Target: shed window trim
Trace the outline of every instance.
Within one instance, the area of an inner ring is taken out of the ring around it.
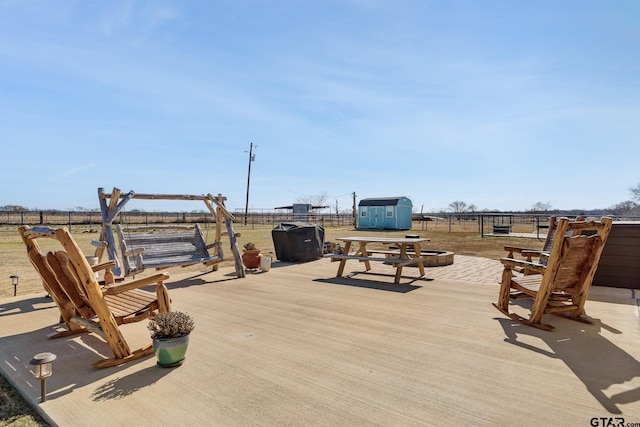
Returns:
[[[389,217],[393,217],[393,206],[387,206],[386,209],[386,217],[391,218]]]

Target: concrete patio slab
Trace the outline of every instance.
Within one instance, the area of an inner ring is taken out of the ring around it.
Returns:
[[[453,265],[427,269],[425,278],[417,278],[418,268],[405,268],[401,284],[393,285],[393,267],[377,264],[372,273],[363,273],[363,265],[347,263],[348,277],[336,278],[337,264],[325,259],[302,264],[275,264],[268,273],[248,274],[245,279],[235,279],[232,268],[194,276],[173,269],[169,289],[174,309],[189,312],[197,322],[185,363],[173,369],[159,368],[152,357],[114,368],[94,370],[89,363],[109,355],[109,347],[92,333],[49,341],[46,337],[58,322],[58,311],[45,293],[0,299],[0,370],[55,426],[157,425],[246,425],[383,426],[464,425],[487,426],[591,425],[591,418],[624,418],[625,423],[640,423],[640,322],[636,295],[630,290],[594,288],[586,307],[596,324],[587,325],[552,316],[548,321],[557,327],[553,332],[541,331],[506,319],[490,305],[497,297],[501,268],[497,261],[457,256]],[[55,353],[54,375],[47,381],[47,401],[39,404],[40,386],[30,373],[29,359],[43,350]],[[145,322],[123,326],[125,336],[133,348],[150,341]],[[514,310],[528,314],[527,301]]]

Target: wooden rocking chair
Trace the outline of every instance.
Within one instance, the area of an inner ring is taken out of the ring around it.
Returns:
[[[551,330],[554,326],[541,323],[543,314],[548,313],[556,314],[563,313],[570,319],[591,323],[585,316],[584,308],[590,287],[603,249],[612,225],[612,218],[603,217],[600,221],[571,221],[567,218],[560,218],[558,221],[553,245],[546,264],[508,258],[501,258],[504,268],[498,303],[492,304],[501,312],[516,321],[542,329]],[[509,311],[509,300],[521,297],[530,297],[535,300],[528,320]],[[538,274],[514,277],[512,269],[521,268]]]
[[[57,338],[90,331],[100,335],[108,344],[114,354],[113,358],[101,359],[91,365],[98,369],[114,366],[152,354],[153,348],[151,343],[133,351],[129,347],[119,327],[124,324],[140,321],[149,318],[157,312],[170,312],[170,301],[167,289],[163,282],[169,278],[168,273],[161,273],[128,282],[114,283],[110,270],[115,264],[113,260],[92,267],[66,228],[55,229],[23,226],[19,228],[19,233],[27,248],[28,257],[42,278],[45,290],[50,294],[60,311],[62,320],[69,329],[49,337]],[[59,241],[64,249],[43,254],[36,238],[51,238]],[[105,284],[101,287],[95,275],[95,271],[105,270]],[[156,284],[156,294],[138,288]]]

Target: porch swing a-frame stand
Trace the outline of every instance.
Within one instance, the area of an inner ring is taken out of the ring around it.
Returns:
[[[130,191],[124,195],[119,188],[114,188],[110,194],[105,193],[103,188],[98,188],[98,195],[102,218],[102,229],[95,255],[101,260],[106,250],[109,259],[115,262],[112,272],[117,277],[127,276],[142,272],[146,268],[160,269],[175,266],[185,266],[200,263],[211,265],[215,271],[219,263],[224,259],[222,245],[222,234],[228,235],[231,250],[234,256],[236,273],[238,278],[246,277],[233,226],[234,217],[226,208],[224,204],[226,198],[219,194],[216,198],[210,194],[202,195],[143,194]],[[121,258],[119,258],[114,237],[113,222],[131,199],[158,200],[202,200],[215,220],[215,242],[207,245],[198,224],[191,226],[140,226],[123,228],[121,224],[116,224],[116,230],[120,238]],[[226,234],[222,230],[223,222],[226,227]]]

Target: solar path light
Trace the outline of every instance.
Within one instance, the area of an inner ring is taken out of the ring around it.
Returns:
[[[19,276],[17,275],[12,275],[10,276],[12,284],[14,288],[14,296],[18,295],[17,294],[17,289],[19,278]]]
[[[44,352],[42,353],[36,354],[30,362],[30,365],[34,365],[34,369],[32,372],[35,377],[41,381],[41,403],[46,401],[46,379],[52,375],[52,363],[57,357],[54,353]]]

